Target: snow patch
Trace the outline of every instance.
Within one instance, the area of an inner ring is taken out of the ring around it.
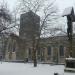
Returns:
[[[54,75],[54,73],[58,73],[60,75],[75,75],[75,73],[65,73],[64,70],[64,65],[57,65],[43,64],[38,64],[38,66],[37,67],[33,67],[33,64],[31,63],[27,64],[29,63],[25,64],[27,63],[14,63],[2,62],[2,65],[0,62],[0,75]]]

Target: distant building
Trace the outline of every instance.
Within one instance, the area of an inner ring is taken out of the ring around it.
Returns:
[[[66,56],[67,57],[69,57],[68,52],[69,48],[69,44],[67,36],[58,36],[54,37],[46,38],[41,38],[40,43],[40,47],[37,51],[37,60],[38,62],[42,62],[43,61],[45,63],[59,63],[64,64]],[[14,35],[16,34],[11,34],[8,40],[6,51],[5,54],[6,52],[5,59],[7,61],[19,61],[17,60],[21,61],[20,60],[24,61],[26,57],[27,59],[28,57],[28,61],[32,61],[33,51],[32,47],[31,46],[25,47],[27,46],[25,40],[20,38],[21,37]],[[74,35],[73,44],[73,51],[75,48],[75,37]],[[73,57],[75,57],[75,52],[73,52]]]
[[[24,57],[25,53],[24,50],[25,52],[25,40],[20,39],[19,36],[18,36],[14,34],[10,34],[10,35],[7,40],[6,48],[5,55],[5,60],[8,61],[13,61],[20,60],[24,60],[24,59],[25,55]]]
[[[19,36],[11,35],[9,37],[8,42],[9,40],[7,48],[6,53],[5,59],[8,60],[25,60],[23,59],[28,58],[28,55],[27,55],[30,45],[32,48],[32,42],[34,35],[35,37],[35,38],[39,36],[39,34],[40,28],[39,30],[40,26],[40,17],[31,11],[28,12],[23,14],[21,14],[20,21],[20,25]],[[13,46],[18,47],[16,49],[12,46],[15,45]],[[14,52],[13,53],[13,49],[15,49]],[[22,55],[21,53],[22,51]]]
[[[20,60],[24,61],[25,59],[29,61],[32,61],[33,55],[33,48],[32,44],[33,36],[38,37],[39,35],[40,21],[40,17],[32,12],[33,11],[28,11],[30,12],[21,15],[20,21],[20,25],[19,36],[17,36],[14,34],[10,34],[9,38],[6,40],[8,41],[6,45],[8,46],[6,46],[5,55],[5,60],[8,61],[19,61],[17,60],[21,61]],[[36,56],[37,54],[37,61],[39,62],[43,61],[41,62],[50,63],[61,63],[61,64],[65,62],[65,57],[69,57],[69,53],[68,52],[69,48],[69,44],[67,36],[54,36],[56,37],[42,38],[40,39],[39,48],[37,51]],[[75,34],[73,37],[73,57],[75,57]]]

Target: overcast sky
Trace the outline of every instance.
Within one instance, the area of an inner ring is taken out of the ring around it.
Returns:
[[[75,4],[75,0],[56,0],[56,4],[58,8],[62,13],[65,8],[73,6],[74,8]],[[18,0],[3,0],[6,1],[8,3],[9,9],[13,10],[12,9],[16,6]],[[1,3],[2,0],[0,0]]]
[[[64,9],[68,7],[72,7],[71,6],[75,7],[75,0],[56,0],[56,4],[58,8],[61,12],[62,14],[64,10]],[[17,4],[17,0],[4,0],[8,3],[9,9],[13,10],[13,9],[16,5]],[[1,3],[2,0],[0,0]],[[64,24],[63,23],[63,25],[64,25]]]
[[[75,6],[75,0],[56,0],[56,5],[58,5],[58,7],[60,10],[61,11],[62,11],[67,7]],[[15,7],[17,0],[4,0],[8,2],[9,7],[11,10]]]

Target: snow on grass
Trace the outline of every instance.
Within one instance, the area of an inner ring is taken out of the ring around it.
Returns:
[[[37,67],[33,67],[33,64],[31,63],[24,63],[26,64],[22,63],[14,63],[4,62],[1,64],[0,62],[0,75],[54,75],[55,72],[59,73],[59,75],[75,75],[75,73],[65,73],[64,70],[64,66],[62,65],[52,65],[48,64],[50,65],[46,64],[38,64],[38,66]]]

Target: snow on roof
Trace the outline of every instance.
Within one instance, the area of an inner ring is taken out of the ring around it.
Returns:
[[[63,13],[63,16],[66,16],[71,14],[73,7],[68,7],[67,9],[66,7]]]

